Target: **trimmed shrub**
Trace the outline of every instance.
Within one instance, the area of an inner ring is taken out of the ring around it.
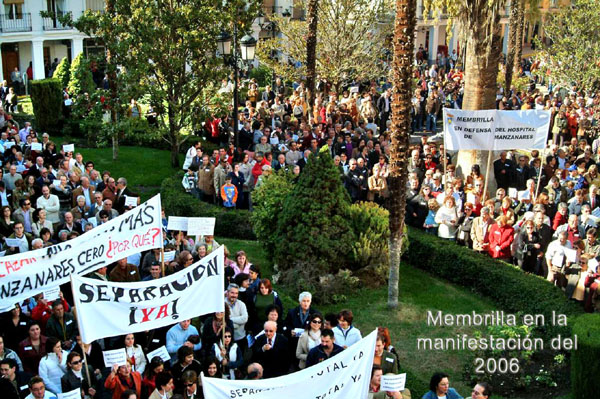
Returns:
[[[73,61],[70,68],[70,79],[68,85],[68,89],[75,97],[87,92],[91,95],[96,88],[90,68],[90,63],[81,52]]]
[[[282,210],[278,218],[277,232],[278,236],[275,247],[275,260],[281,271],[295,267],[300,256],[304,262],[314,264],[324,273],[336,274],[338,270],[346,267],[354,238],[349,222],[350,212],[350,203],[348,193],[342,186],[338,172],[329,153],[321,153],[317,156],[311,155],[308,162],[291,192],[284,201]]]
[[[598,397],[598,389],[596,381],[600,372],[600,331],[600,315],[596,314],[586,314],[577,318],[573,326],[573,335],[577,335],[578,341],[578,349],[572,351],[571,362],[571,386],[573,399],[585,399]]]
[[[542,336],[549,338],[558,334],[567,335],[571,332],[569,327],[552,326],[550,322],[553,311],[564,314],[570,317],[583,313],[582,307],[568,301],[563,292],[557,287],[548,283],[545,279],[524,273],[521,269],[503,262],[495,260],[464,247],[459,246],[453,242],[440,239],[417,229],[409,228],[410,249],[404,256],[408,263],[440,277],[452,283],[466,287],[479,295],[487,296],[503,310],[514,313],[521,312],[525,314],[544,314],[546,321],[545,325],[536,328]]]
[[[264,247],[269,257],[273,256],[276,244],[279,239],[276,230],[278,216],[288,195],[292,192],[293,187],[292,182],[292,175],[282,170],[271,174],[263,180],[259,188],[252,193],[253,210],[251,217],[254,231],[258,239]]]
[[[57,133],[60,129],[60,121],[62,114],[62,90],[60,80],[51,78],[49,79],[37,80],[31,81],[31,100],[35,116],[37,129],[46,132]]]
[[[272,78],[273,73],[271,69],[261,64],[260,66],[251,70],[249,74],[249,79],[256,79],[259,87],[263,87],[269,84],[273,85]]]
[[[161,187],[161,195],[162,205],[167,215],[176,216],[199,217],[216,217],[215,231],[215,235],[223,237],[252,240],[257,239],[251,227],[250,212],[243,210],[239,210],[227,211],[223,208],[219,207],[200,201],[184,191],[181,182],[184,173],[181,171],[174,176],[163,180]]]
[[[54,70],[53,78],[58,79],[61,83],[61,89],[67,88],[70,80],[70,63],[68,57],[64,57],[58,65],[55,71]]]

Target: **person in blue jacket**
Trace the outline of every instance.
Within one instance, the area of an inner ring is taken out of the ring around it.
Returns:
[[[430,390],[421,399],[465,399],[461,395],[457,393],[455,389],[450,387],[449,379],[448,375],[442,372],[438,372],[431,377],[429,386]]]

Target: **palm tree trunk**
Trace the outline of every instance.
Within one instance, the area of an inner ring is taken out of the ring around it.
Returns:
[[[512,84],[513,70],[515,63],[515,50],[518,34],[517,30],[519,29],[518,23],[519,9],[519,4],[522,0],[511,0],[509,22],[509,26],[508,47],[505,66],[505,78],[504,93],[508,96],[510,92],[510,88]]]
[[[412,85],[412,69],[414,54],[414,33],[416,22],[416,0],[396,0],[396,14],[393,39],[394,51],[392,66],[393,72],[392,81],[393,85],[391,109],[392,113],[391,147],[390,154],[390,173],[388,179],[388,186],[390,190],[389,216],[390,236],[389,248],[390,258],[390,268],[388,294],[388,308],[398,308],[399,282],[399,268],[401,257],[406,202],[405,189],[408,175],[407,164],[409,157],[409,141],[411,120],[410,116]]]
[[[525,23],[524,1],[522,0],[517,1],[518,7],[518,14],[517,27],[516,32],[518,36],[516,37],[515,46],[514,64],[513,75],[520,78],[521,69],[521,64],[523,44],[524,37]]]
[[[317,37],[318,15],[318,0],[309,0],[307,6],[308,33],[307,34],[307,83],[308,95],[307,99],[309,107],[311,110],[314,105],[316,72],[316,53]]]
[[[481,30],[471,31],[466,41],[467,45],[466,50],[465,89],[464,95],[463,110],[475,110],[496,109],[495,101],[497,88],[498,63],[501,49],[501,39],[497,28],[492,39],[491,48],[487,49],[480,44],[485,41],[481,35],[485,33]],[[464,150],[458,152],[457,165],[458,171],[464,175],[470,174],[472,165],[478,164],[485,175],[486,168],[490,151]],[[486,176],[488,180],[488,192],[494,192],[496,187],[492,168]]]

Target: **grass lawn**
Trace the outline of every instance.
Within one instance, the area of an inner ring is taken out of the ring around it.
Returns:
[[[486,312],[497,308],[491,302],[466,290],[431,276],[406,264],[401,264],[400,308],[393,311],[387,309],[387,287],[376,289],[363,289],[349,295],[345,302],[327,306],[316,306],[322,313],[335,312],[347,307],[353,311],[356,325],[364,335],[372,331],[378,326],[387,326],[392,336],[393,344],[397,349],[400,357],[400,366],[405,366],[427,382],[434,371],[443,370],[451,374],[451,385],[465,397],[470,397],[471,387],[461,381],[463,367],[468,358],[468,353],[464,351],[453,351],[425,352],[417,350],[417,337],[451,337],[457,334],[473,334],[475,328],[459,327],[428,327],[426,321],[426,310],[441,310],[452,313]],[[249,261],[260,266],[262,274],[270,278],[273,271],[272,262],[266,258],[259,242],[217,238],[217,242],[226,244],[231,254],[241,249],[247,251]],[[288,293],[278,288],[286,309],[297,305],[297,293]],[[410,381],[406,384],[410,389]]]

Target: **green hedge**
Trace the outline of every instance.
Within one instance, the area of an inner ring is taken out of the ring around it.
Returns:
[[[35,80],[31,82],[31,100],[36,120],[36,125],[37,129],[43,132],[58,133],[60,129],[60,121],[62,114],[62,90],[61,83],[58,79],[50,78],[51,79]]]
[[[454,242],[443,240],[412,227],[409,231],[410,250],[405,254],[405,258],[410,264],[436,275],[452,283],[464,286],[476,293],[487,297],[497,304],[499,308],[507,312],[515,313],[520,312],[526,314],[545,314],[545,326],[536,328],[544,337],[551,337],[557,334],[570,334],[570,326],[566,328],[551,326],[551,319],[552,311],[565,314],[570,318],[583,313],[582,306],[569,302],[561,290],[539,277],[523,273],[519,268],[500,261],[495,260],[464,247],[459,246]]]
[[[184,191],[181,182],[184,173],[180,171],[177,175],[163,180],[161,187],[161,195],[162,205],[167,215],[175,216],[202,217],[216,217],[215,231],[215,235],[222,237],[251,240],[255,240],[256,237],[252,228],[249,211],[241,210],[234,210],[228,211],[221,207],[216,206],[200,201]]]
[[[578,336],[578,349],[572,351],[571,362],[571,386],[573,399],[585,399],[598,397],[598,389],[596,381],[600,373],[600,315],[596,314],[586,314],[577,318],[573,326],[573,334]]]

